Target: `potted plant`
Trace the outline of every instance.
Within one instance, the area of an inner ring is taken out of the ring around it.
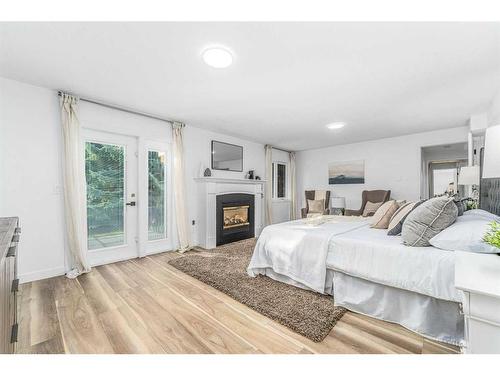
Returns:
[[[496,221],[494,221],[489,224],[490,228],[489,229],[485,234],[483,238],[484,242],[488,243],[489,244],[498,248],[500,248],[500,223]]]

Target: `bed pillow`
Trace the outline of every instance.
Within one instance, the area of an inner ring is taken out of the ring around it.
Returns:
[[[325,200],[323,199],[319,200],[308,200],[308,204],[309,208],[308,212],[311,213],[318,213],[322,214],[324,211],[325,204]]]
[[[402,231],[402,240],[405,245],[419,247],[430,246],[429,240],[456,221],[458,213],[458,209],[453,199],[443,196],[430,199],[424,202],[412,211],[408,215],[403,224]]]
[[[462,216],[463,214],[469,210],[469,201],[471,201],[471,199],[469,198],[463,198],[465,199],[456,200],[455,203],[457,205],[458,211],[458,216]]]
[[[481,217],[483,218],[491,221],[495,220],[499,221],[500,217],[494,214],[484,210],[480,209],[474,209],[464,212],[464,217]]]
[[[371,227],[379,229],[387,229],[391,218],[398,209],[398,205],[395,200],[391,200],[382,204],[377,210],[373,216],[371,220]]]
[[[362,214],[363,217],[373,216],[378,209],[385,203],[383,202],[379,202],[375,203],[370,201],[367,201],[364,210]]]
[[[410,212],[425,201],[420,201],[418,202],[409,202],[405,204],[398,208],[398,209],[391,218],[388,226],[388,230],[387,235],[393,236],[401,234],[403,224]]]
[[[482,253],[500,253],[500,248],[490,245],[482,240],[489,227],[491,220],[479,217],[469,218],[463,216],[458,218],[456,222],[438,234],[429,241],[431,245],[440,249],[454,251],[462,251]]]

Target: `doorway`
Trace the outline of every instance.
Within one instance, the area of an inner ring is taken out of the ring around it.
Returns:
[[[151,141],[145,141],[137,137],[84,129],[84,157],[86,184],[86,241],[89,260],[92,266],[134,258],[171,249],[169,210],[170,203],[169,194],[170,180],[168,170],[169,150],[168,145]]]
[[[458,176],[460,168],[467,165],[467,143],[463,142],[464,143],[446,144],[426,147],[422,147],[421,152],[422,169],[421,174],[421,199],[426,199],[447,193],[452,195],[457,193],[460,198],[465,194],[465,186],[458,186]]]

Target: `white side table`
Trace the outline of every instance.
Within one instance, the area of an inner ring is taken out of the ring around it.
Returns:
[[[465,327],[466,353],[487,354],[500,353],[500,256],[493,254],[482,254],[457,251],[455,267],[455,287],[465,293],[465,299],[463,308],[465,317]]]

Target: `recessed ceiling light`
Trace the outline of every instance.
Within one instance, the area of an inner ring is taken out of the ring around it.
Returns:
[[[347,123],[341,122],[332,122],[334,123],[327,124],[326,127],[331,130],[339,129],[343,128],[346,124]]]
[[[208,65],[215,68],[225,68],[231,65],[233,60],[233,56],[227,49],[219,47],[212,47],[214,48],[209,48],[204,51],[202,55],[205,62]]]

